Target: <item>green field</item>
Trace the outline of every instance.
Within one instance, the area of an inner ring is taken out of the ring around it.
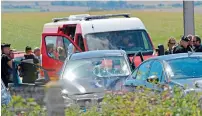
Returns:
[[[68,16],[76,13],[59,12],[61,13],[52,13],[48,12],[50,13],[3,13],[2,16],[2,42],[4,42],[11,43],[13,48],[17,49],[18,50],[24,50],[25,46],[29,45],[29,46],[33,47],[40,46],[41,35],[43,27],[44,24],[49,22],[55,17],[61,17]],[[133,11],[112,11],[110,12],[92,12],[89,14],[97,14],[118,13],[122,13],[126,12],[131,13],[133,17],[134,16],[139,17],[144,23],[150,34],[155,45],[156,46],[160,43],[165,44],[166,46],[166,41],[168,37],[173,36],[179,39],[180,37],[183,33],[183,14],[179,12],[165,12]],[[195,26],[196,34],[202,36],[202,14],[195,14]]]

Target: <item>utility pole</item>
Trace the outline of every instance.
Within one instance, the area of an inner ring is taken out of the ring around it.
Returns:
[[[194,20],[194,1],[185,1],[183,0],[183,12],[184,26],[184,36],[187,36],[189,34],[195,35],[195,31]]]

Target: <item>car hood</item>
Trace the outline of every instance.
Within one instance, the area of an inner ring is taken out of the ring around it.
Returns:
[[[63,79],[59,80],[60,84],[61,84],[63,89],[65,89],[68,95],[77,95],[90,94],[99,93],[103,93],[107,90],[120,90],[122,87],[123,83],[127,77],[127,76],[125,77],[114,77],[106,78],[108,77],[98,78],[79,78],[72,81],[71,81],[67,79]]]
[[[195,87],[200,88],[202,89],[202,77],[200,78],[195,78],[183,79],[185,78],[181,79],[175,79],[171,80],[171,84],[173,85],[177,85],[188,88],[197,88]]]

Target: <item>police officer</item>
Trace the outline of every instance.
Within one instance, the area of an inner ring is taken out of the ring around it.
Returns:
[[[2,44],[1,45],[1,52],[2,50],[1,59],[1,77],[6,87],[8,87],[9,77],[10,73],[9,75],[9,68],[13,69],[12,68],[12,61],[9,57],[8,54],[9,56],[10,48],[10,44],[6,44],[4,43]]]
[[[201,38],[200,37],[196,35],[196,37],[195,35],[193,39],[193,43],[195,47],[195,50],[194,48],[195,52],[202,52]]]
[[[23,59],[21,61],[23,62],[19,65],[19,69],[20,75],[22,78],[22,82],[25,83],[33,83],[38,77],[37,67],[36,66],[34,66],[38,64],[39,66],[39,61],[32,53],[32,48],[30,46],[26,46],[25,51],[26,54],[25,54]],[[32,61],[35,64],[35,65],[32,65]],[[25,63],[25,62],[29,62],[30,63]],[[28,61],[31,60],[30,62]]]
[[[179,53],[187,53],[189,51],[193,51],[193,50],[189,45],[189,41],[191,40],[187,37],[183,36],[181,39],[180,44],[174,48],[173,52],[174,54]]]

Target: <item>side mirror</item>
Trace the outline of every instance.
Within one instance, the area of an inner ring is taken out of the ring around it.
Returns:
[[[155,75],[153,75],[147,78],[147,82],[155,84],[158,84],[159,80],[157,76]]]
[[[159,48],[155,50],[157,51],[159,56],[164,55],[165,52],[164,47],[162,44],[159,44],[158,47]]]

